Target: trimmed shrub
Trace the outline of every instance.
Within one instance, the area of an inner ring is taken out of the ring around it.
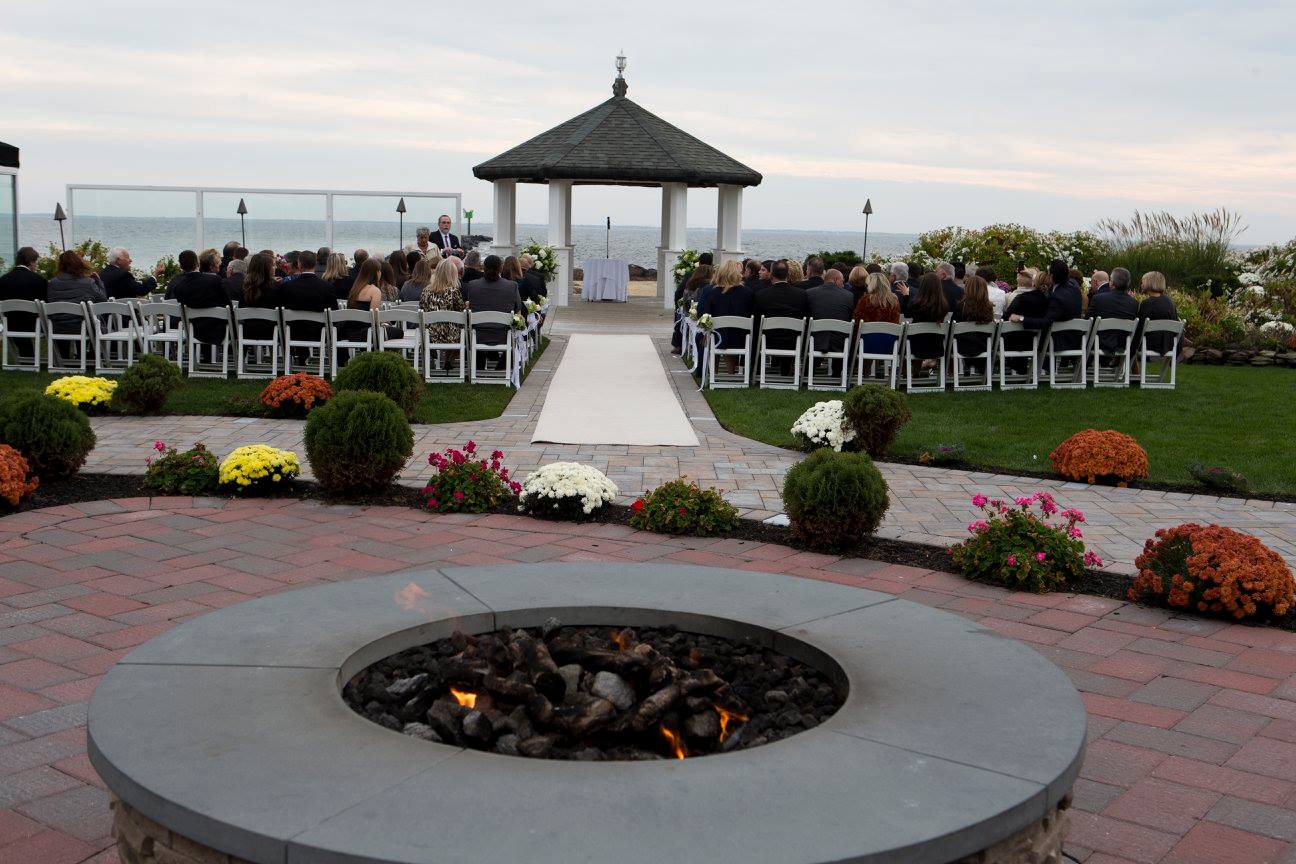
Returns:
[[[903,394],[884,386],[875,384],[866,384],[852,388],[843,398],[843,407],[847,421],[855,434],[854,447],[865,450],[872,458],[878,458],[885,454],[901,428],[912,416]]]
[[[615,499],[619,491],[615,484],[598,469],[574,462],[556,462],[542,466],[526,478],[519,494],[519,510],[541,517],[580,520],[588,517],[596,510]]]
[[[1112,482],[1125,487],[1130,481],[1147,478],[1149,471],[1146,451],[1130,436],[1113,430],[1097,430],[1089,429],[1072,435],[1049,455],[1055,470],[1067,479],[1089,483]]]
[[[311,411],[307,418],[305,433],[306,453],[314,474],[321,486],[333,493],[346,494],[377,490],[387,487],[408,461],[413,452],[413,433],[407,418],[392,400],[377,392],[341,392],[323,405]]]
[[[277,377],[265,387],[260,395],[260,402],[271,416],[286,418],[304,418],[311,409],[325,403],[333,397],[333,388],[327,381],[318,376],[302,372]]]
[[[161,455],[149,459],[143,482],[144,486],[164,494],[199,495],[209,494],[217,489],[220,479],[220,466],[215,456],[200,442],[188,451],[180,452],[173,448],[167,448],[162,441],[156,441],[153,448]]]
[[[153,414],[160,411],[171,394],[184,386],[184,377],[177,366],[164,358],[156,355],[143,355],[125,371],[118,386],[112,395],[111,407],[120,413],[135,415]]]
[[[738,510],[724,499],[717,489],[701,489],[697,484],[678,479],[663,484],[637,499],[632,505],[631,525],[636,528],[664,534],[683,534],[699,536],[708,536],[729,533],[738,526]]]
[[[839,550],[856,546],[876,530],[888,508],[887,485],[868,455],[860,453],[838,453],[828,449],[819,449],[792,467],[786,475],[782,492],[783,501],[793,529],[804,542],[816,549]]]
[[[971,500],[985,515],[966,526],[973,537],[951,548],[951,558],[966,577],[997,582],[1013,589],[1045,593],[1081,576],[1086,566],[1103,566],[1102,560],[1094,553],[1085,551],[1079,524],[1085,521],[1083,512],[1070,508],[1060,511],[1049,492],[1038,492],[1033,495],[1016,498],[1014,509],[998,499],[990,500],[978,493]],[[1040,512],[1037,516],[1033,509],[1038,501]]]
[[[46,480],[68,477],[76,474],[97,442],[87,417],[70,403],[56,397],[30,392],[17,394],[0,401],[0,442],[8,444],[20,452],[29,463],[31,470]]]
[[[1158,530],[1146,543],[1135,564],[1139,572],[1128,592],[1129,600],[1136,602],[1151,600],[1176,608],[1225,615],[1238,620],[1251,618],[1282,617],[1296,606],[1296,580],[1282,557],[1253,537],[1222,526],[1188,523],[1172,528]]]
[[[509,470],[501,464],[504,454],[499,450],[492,451],[488,460],[477,456],[477,444],[470,439],[463,449],[449,448],[442,453],[431,453],[428,462],[438,471],[421,491],[426,499],[424,507],[433,512],[460,512],[481,513],[498,506],[508,494],[518,495],[522,488],[520,484],[510,478]]]
[[[962,463],[966,461],[966,452],[963,443],[953,443],[951,444],[940,444],[926,449],[919,455],[918,460],[921,464],[937,466]]]
[[[1215,490],[1237,494],[1244,494],[1248,491],[1249,485],[1245,476],[1231,468],[1220,466],[1205,466],[1197,462],[1189,467],[1189,474],[1202,485]]]
[[[220,463],[219,480],[221,488],[237,495],[263,495],[288,485],[289,481],[301,472],[296,453],[261,444],[238,447]]]
[[[58,398],[88,413],[98,413],[107,408],[118,385],[117,381],[102,377],[94,377],[82,375],[72,375],[59,378],[51,382],[44,390],[45,395]]]
[[[39,487],[39,478],[31,474],[29,463],[20,452],[8,445],[0,444],[0,502],[7,504],[9,509],[16,509]]]
[[[338,392],[367,390],[383,394],[393,401],[404,413],[407,419],[412,417],[421,396],[423,383],[420,377],[404,357],[395,353],[370,351],[352,358],[334,380],[334,390]]]

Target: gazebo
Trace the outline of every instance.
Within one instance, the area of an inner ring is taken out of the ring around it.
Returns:
[[[558,263],[556,303],[568,305],[574,265],[571,232],[571,198],[573,185],[661,186],[662,192],[661,240],[657,260],[658,294],[667,309],[674,303],[670,273],[686,245],[687,192],[689,188],[719,187],[715,263],[742,257],[741,210],[743,188],[760,184],[761,174],[653,114],[626,97],[625,58],[618,55],[613,98],[473,168],[476,178],[493,181],[495,236],[492,252],[503,256],[517,251],[516,221],[516,183],[545,183],[549,189],[548,243],[556,248]]]
[[[19,148],[0,141],[0,259],[5,269],[13,266],[18,245],[18,191],[17,186],[19,162]]]

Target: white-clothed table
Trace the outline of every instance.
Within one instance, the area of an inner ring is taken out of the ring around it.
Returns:
[[[595,259],[586,259],[584,266],[582,297],[589,301],[612,300],[625,303],[628,299],[629,266],[627,261],[618,259]]]

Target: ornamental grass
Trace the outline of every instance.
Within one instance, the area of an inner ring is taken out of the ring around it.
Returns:
[[[303,372],[276,377],[261,392],[260,401],[273,416],[288,418],[303,418],[313,408],[323,404],[333,397],[333,389],[329,382],[318,376]]]
[[[1171,607],[1226,616],[1237,620],[1285,616],[1296,606],[1296,580],[1283,558],[1254,537],[1223,526],[1188,523],[1173,528],[1157,530],[1135,562],[1139,572],[1128,592],[1131,602],[1154,601]]]
[[[7,504],[9,509],[16,509],[39,487],[39,477],[33,476],[28,462],[19,451],[7,445],[0,444],[0,502]]]
[[[288,485],[289,481],[301,472],[296,453],[263,444],[257,444],[240,447],[231,452],[219,465],[219,482],[222,488],[239,495],[254,495],[265,494]]]
[[[108,407],[119,382],[102,377],[94,377],[82,375],[73,375],[59,378],[51,382],[44,390],[45,395],[61,399],[80,409],[88,411],[102,410]]]
[[[1130,436],[1113,430],[1098,430],[1088,429],[1075,434],[1060,444],[1050,455],[1054,469],[1069,480],[1091,483],[1112,482],[1123,487],[1131,481],[1148,478],[1149,470],[1146,451]]]

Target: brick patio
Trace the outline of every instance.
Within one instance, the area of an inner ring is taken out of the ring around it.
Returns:
[[[672,539],[619,526],[577,526],[510,516],[435,516],[400,508],[329,507],[309,502],[170,498],[97,502],[27,512],[0,519],[0,864],[114,863],[104,789],[85,758],[85,706],[101,674],[133,647],[191,616],[257,596],[318,583],[432,564],[631,560],[699,564],[786,573],[878,590],[950,610],[1032,645],[1066,672],[1082,693],[1090,715],[1091,744],[1075,793],[1075,812],[1068,853],[1088,864],[1132,862],[1296,862],[1296,634],[1198,619],[1084,595],[1021,595],[942,573],[734,540]]]

